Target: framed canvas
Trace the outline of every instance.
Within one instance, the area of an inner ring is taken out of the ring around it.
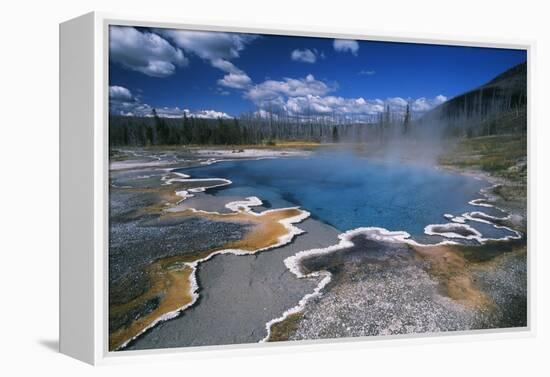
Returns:
[[[531,42],[435,39],[349,30],[290,29],[227,24],[203,25],[92,13],[61,24],[60,29],[60,240],[60,351],[92,364],[209,350],[211,354],[356,344],[371,341],[433,341],[452,334],[468,339],[501,336],[524,336],[532,333],[530,289],[532,250],[528,250],[529,218],[528,153],[530,101],[529,90]]]

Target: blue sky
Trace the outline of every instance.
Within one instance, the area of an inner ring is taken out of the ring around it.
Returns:
[[[284,112],[294,115],[372,115],[382,110],[385,106],[402,107],[409,102],[416,112],[426,111],[448,99],[481,85],[507,69],[526,60],[526,51],[515,50],[330,39],[212,32],[201,32],[167,29],[153,29],[112,26],[110,32],[110,61],[109,65],[111,105],[111,112],[119,114],[148,115],[154,106],[163,116],[181,116],[184,111],[202,117],[235,116],[243,112]]]

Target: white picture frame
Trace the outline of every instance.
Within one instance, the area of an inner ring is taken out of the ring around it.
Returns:
[[[343,28],[326,30],[320,27],[303,26],[243,24],[224,22],[198,24],[170,18],[148,18],[93,12],[60,24],[60,352],[91,364],[127,362],[134,360],[223,356],[234,354],[260,354],[274,352],[292,352],[295,346],[314,350],[378,346],[391,342],[415,343],[456,341],[535,336],[533,291],[534,271],[531,267],[536,256],[528,242],[528,324],[527,328],[468,331],[434,335],[430,334],[333,339],[314,341],[286,342],[279,344],[250,344],[225,346],[193,347],[146,351],[108,352],[108,333],[107,319],[108,207],[108,25],[124,25],[201,30],[356,39],[450,45],[523,49],[527,50],[528,74],[528,96],[532,96],[532,57],[535,46],[533,41],[478,38],[443,37],[413,33],[381,33],[364,30],[351,30]],[[532,101],[528,101],[528,150],[532,144],[534,131],[531,123]],[[533,227],[532,187],[528,189],[528,228]],[[528,174],[532,172],[532,153],[528,153],[530,167]]]

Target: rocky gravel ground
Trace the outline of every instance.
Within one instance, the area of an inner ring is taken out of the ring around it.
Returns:
[[[285,310],[296,305],[303,296],[312,291],[318,285],[318,279],[299,279],[284,265],[284,259],[302,250],[312,247],[326,247],[332,244],[338,235],[337,229],[310,218],[296,225],[306,231],[295,238],[293,242],[284,246],[252,255],[217,255],[198,267],[199,300],[193,307],[189,308],[178,317],[158,325],[133,342],[127,349],[144,349],[174,347],[248,343],[257,342],[267,336],[266,323],[272,319],[280,317]]]
[[[515,260],[507,259],[486,273],[486,266],[478,269],[478,276],[483,282],[482,289],[487,290],[496,303],[497,309],[480,308],[464,305],[444,295],[438,282],[426,272],[429,263],[416,257],[407,245],[367,240],[360,236],[354,239],[355,246],[335,253],[303,260],[302,265],[308,271],[326,269],[332,273],[333,279],[321,296],[309,302],[295,331],[290,336],[291,340],[419,333],[430,333],[448,331],[514,326],[522,326],[524,315],[516,311],[518,301],[525,303],[525,272]],[[516,312],[514,316],[506,311]]]
[[[508,327],[522,327],[527,326],[527,254],[521,251],[501,255],[486,266],[484,265],[472,268],[473,275],[483,291],[487,293],[495,303],[498,309],[495,313],[494,321],[488,326],[505,328]]]

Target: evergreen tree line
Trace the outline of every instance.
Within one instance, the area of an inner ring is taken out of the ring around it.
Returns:
[[[270,144],[280,141],[339,142],[364,142],[370,140],[386,139],[398,129],[406,133],[411,123],[411,115],[408,105],[405,113],[391,112],[389,105],[383,113],[366,121],[361,119],[329,117],[324,116],[303,118],[287,116],[280,114],[271,114],[261,117],[256,114],[243,114],[239,118],[225,119],[209,119],[184,116],[180,118],[161,118],[154,109],[150,117],[111,116],[109,120],[110,146],[190,145],[237,145]]]
[[[111,116],[109,120],[110,146],[137,146],[203,144],[221,145],[255,144],[259,141],[250,138],[248,130],[240,125],[238,119],[207,119],[183,116],[182,118],[162,118],[153,110],[152,117],[137,117]]]

